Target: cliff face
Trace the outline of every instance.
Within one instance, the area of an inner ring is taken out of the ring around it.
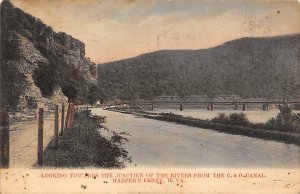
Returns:
[[[82,42],[63,32],[56,33],[48,26],[43,23],[38,19],[13,6],[9,1],[6,0],[1,3],[1,96],[1,107],[8,106],[13,110],[21,110],[33,108],[40,102],[61,101],[65,96],[73,98],[80,98],[84,99],[90,84],[95,81],[96,73],[96,68],[95,64],[85,57],[85,46]]]

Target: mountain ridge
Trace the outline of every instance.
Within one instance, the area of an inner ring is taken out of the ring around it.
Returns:
[[[150,54],[152,54],[164,52],[170,52],[174,51],[174,52],[178,51],[185,52],[202,51],[215,48],[218,47],[220,47],[226,44],[230,44],[232,42],[245,40],[250,39],[265,39],[280,38],[287,37],[300,36],[300,33],[292,33],[294,34],[277,35],[273,36],[269,36],[263,37],[257,36],[253,37],[249,36],[239,38],[231,40],[229,40],[221,44],[214,46],[206,48],[196,49],[166,49],[158,50],[150,52],[140,54],[135,56],[117,60],[100,63],[96,64],[98,65],[102,65],[109,64],[126,60],[131,60],[139,57],[146,56]]]
[[[223,94],[239,95],[245,98],[261,97],[273,99],[276,98],[299,98],[300,79],[298,75],[300,72],[299,56],[300,46],[300,34],[291,34],[287,35],[270,37],[246,37],[229,41],[218,46],[206,49],[192,50],[162,50],[144,54],[131,58],[108,63],[98,64],[98,77],[99,97],[110,99],[118,98],[125,99],[132,99],[137,98],[148,99],[152,99],[159,95],[178,95],[182,97],[190,95],[207,95],[211,97]],[[243,89],[248,90],[243,92]],[[269,73],[273,71],[276,73]]]

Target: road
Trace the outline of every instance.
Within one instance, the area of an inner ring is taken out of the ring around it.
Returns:
[[[118,132],[126,131],[131,136],[126,136],[129,141],[126,146],[130,156],[132,156],[132,163],[127,166],[150,167],[266,167],[299,168],[299,154],[300,148],[299,146],[237,135],[222,133],[208,129],[204,129],[149,119],[137,116],[102,110],[101,108],[92,109],[92,113],[103,116],[107,116],[107,121],[105,125],[108,129]],[[102,135],[106,132],[101,130]]]
[[[37,160],[37,147],[38,141],[37,137],[38,131],[38,119],[36,118],[29,121],[23,121],[16,124],[10,126],[10,168],[32,168],[35,164]],[[44,115],[44,132],[43,145],[45,149],[48,144],[53,136],[54,132],[54,114]]]

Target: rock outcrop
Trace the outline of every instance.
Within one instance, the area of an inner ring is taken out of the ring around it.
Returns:
[[[50,104],[59,102],[67,97],[85,99],[89,86],[95,82],[96,74],[96,68],[95,64],[85,57],[85,44],[69,35],[63,32],[55,33],[51,27],[46,25],[40,20],[13,6],[9,1],[5,0],[1,5],[1,83],[0,87],[1,91],[1,107],[7,109],[19,111],[36,108],[39,103],[43,103]]]

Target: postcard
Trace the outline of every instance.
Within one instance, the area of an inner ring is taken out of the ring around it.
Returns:
[[[296,194],[300,192],[300,24],[299,1],[291,0],[103,0],[1,0],[0,136],[0,194],[74,194],[78,193],[159,194],[175,193],[182,194],[198,193],[219,194],[251,194],[255,193]]]

